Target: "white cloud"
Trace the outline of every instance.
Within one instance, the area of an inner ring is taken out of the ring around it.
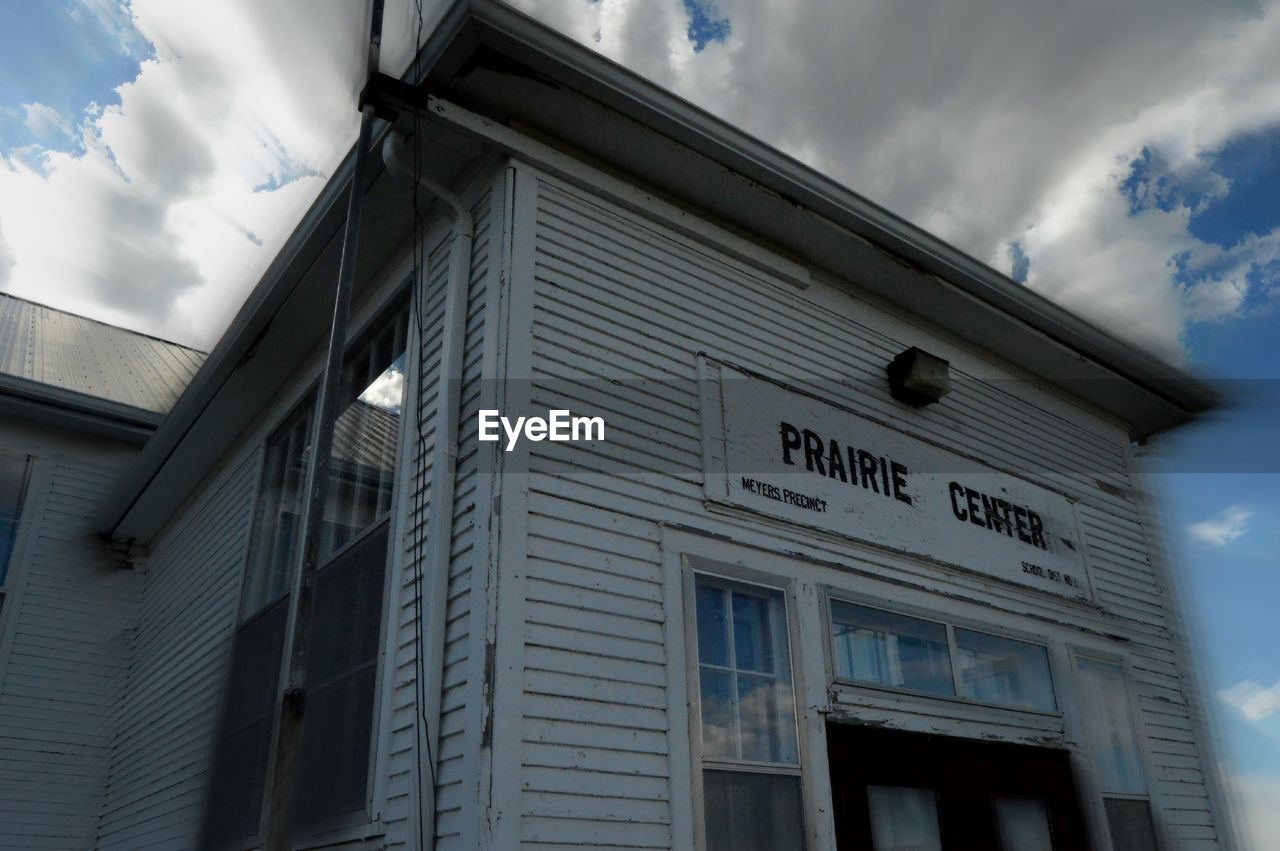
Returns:
[[[791,153],[1004,271],[1010,271],[1009,244],[1018,242],[1031,259],[1027,285],[1175,360],[1182,356],[1180,337],[1189,320],[1234,316],[1241,308],[1242,273],[1225,282],[1193,270],[1189,284],[1177,285],[1172,257],[1205,248],[1187,232],[1187,211],[1132,213],[1119,187],[1144,147],[1156,149],[1167,172],[1203,193],[1222,194],[1229,186],[1201,158],[1237,135],[1280,123],[1280,2],[1266,0],[1254,5],[1203,4],[1193,0],[1027,4],[984,2],[938,7],[925,20],[899,3],[798,4],[793,0],[719,0],[717,7],[733,28],[726,44],[711,44],[696,57],[684,34],[688,21],[681,0],[613,0],[592,5],[554,0],[518,0],[517,5]]]
[[[1240,538],[1248,532],[1248,522],[1252,515],[1251,511],[1241,506],[1229,506],[1214,517],[1191,525],[1188,530],[1192,536],[1203,543],[1215,546],[1224,546]]]
[[[3,228],[0,226],[0,288],[4,287],[7,283],[8,277],[13,265],[11,250],[6,241],[4,235]]]
[[[1265,687],[1253,680],[1247,679],[1230,688],[1219,691],[1218,696],[1222,701],[1238,710],[1248,721],[1260,721],[1280,711],[1280,680],[1269,687]]]
[[[77,0],[78,5],[70,10],[71,17],[78,17],[83,9],[93,17],[105,33],[109,35],[114,42],[113,46],[117,51],[126,55],[142,57],[146,51],[146,42],[134,28],[128,3],[124,0]]]
[[[404,373],[396,367],[391,367],[378,376],[359,396],[359,400],[382,409],[394,412],[399,412],[402,402],[405,378]]]
[[[85,7],[116,34],[122,51],[145,38],[156,57],[142,62],[136,79],[118,87],[119,105],[89,108],[76,130],[85,147],[82,153],[15,151],[0,161],[0,223],[9,247],[8,292],[203,347],[210,347],[353,139],[358,116],[355,107],[361,23],[367,4],[336,0],[303,3],[204,2],[200,0],[135,0],[130,6],[96,0]],[[34,132],[52,128],[52,112],[31,104],[27,116]],[[255,192],[263,184],[283,188]]]
[[[989,0],[934,8],[926,20],[898,3],[821,4],[813,0],[717,0],[718,14],[731,22],[729,39],[694,52],[683,0],[515,0],[518,7],[783,149],[999,268],[1010,270],[1009,246],[1016,241],[1029,258],[1028,286],[1177,360],[1187,322],[1228,319],[1245,309],[1250,265],[1278,254],[1280,233],[1260,234],[1228,251],[1191,237],[1186,208],[1152,208],[1160,192],[1151,186],[1134,189],[1137,215],[1120,189],[1134,159],[1152,150],[1163,174],[1209,198],[1231,189],[1204,157],[1237,136],[1280,124],[1280,0],[1228,5],[1179,0],[1010,5]],[[121,104],[85,115],[83,155],[14,156],[0,166],[0,218],[12,250],[11,291],[202,345],[210,345],[354,137],[369,1],[135,0],[80,0],[130,55],[155,55],[121,91]],[[397,72],[407,62],[414,17],[410,0],[388,0],[383,68]],[[446,4],[427,0],[427,33]]]
[[[57,137],[71,137],[74,131],[69,121],[56,109],[45,104],[35,102],[21,105],[26,114],[24,120],[28,129],[37,137],[43,139],[49,139]]]

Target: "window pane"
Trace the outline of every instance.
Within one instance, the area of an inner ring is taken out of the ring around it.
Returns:
[[[935,793],[930,789],[881,786],[868,786],[867,790],[874,851],[942,851],[938,822]]]
[[[26,489],[29,467],[29,456],[5,452],[0,452],[0,587],[5,583],[15,541]]]
[[[696,586],[700,690],[702,702],[703,756],[714,759],[733,759],[794,764],[798,761],[793,694],[784,595],[779,591],[699,576]]]
[[[746,670],[772,673],[776,671],[779,661],[775,656],[774,642],[779,634],[779,625],[773,624],[772,619],[779,614],[773,597],[735,591],[732,596],[733,614],[733,626],[736,666],[740,670]]]
[[[831,609],[832,646],[837,678],[859,682],[912,689],[952,697],[955,693],[945,625],[867,607],[832,600]]]
[[[268,440],[265,449],[264,470],[248,567],[249,573],[245,596],[243,615],[249,617],[286,592],[294,561],[302,507],[307,449],[312,416],[312,405],[308,403],[292,414]]]
[[[741,757],[746,760],[795,764],[798,760],[795,739],[795,721],[792,709],[794,699],[789,684],[768,677],[739,673],[737,677],[742,751]]]
[[[710,851],[776,851],[780,849],[801,849],[805,846],[799,776],[703,770],[704,803],[707,846]]]
[[[1002,851],[1053,851],[1048,808],[1043,800],[1031,798],[1015,798],[997,797],[995,806]]]
[[[958,628],[955,632],[960,679],[963,696],[977,700],[1044,711],[1054,711],[1056,707],[1047,651],[1044,646]]]
[[[0,452],[0,519],[17,520],[20,515],[21,505],[25,487],[29,460],[27,456],[8,452]]]
[[[393,312],[371,337],[347,353],[344,361],[339,415],[335,425],[331,455],[331,470],[320,542],[320,557],[324,559],[385,516],[390,510],[404,380],[403,372],[407,309],[402,307]],[[267,440],[263,477],[250,560],[243,615],[248,617],[286,592],[298,559],[307,461],[315,402],[314,395]]]
[[[723,588],[698,586],[696,594],[697,610],[697,626],[699,659],[701,663],[723,666],[729,666],[727,635],[728,628],[725,611],[728,592]]]
[[[4,584],[6,579],[9,565],[16,540],[18,525],[17,520],[0,519],[0,587]]]
[[[1125,799],[1105,798],[1104,803],[1113,847],[1127,851],[1158,851],[1149,802],[1143,799]]]
[[[704,758],[721,759],[735,759],[738,755],[732,673],[703,666],[699,670],[700,682],[702,749]]]
[[[1123,671],[1119,665],[1083,657],[1077,659],[1078,687],[1081,694],[1088,695],[1082,706],[1086,732],[1098,763],[1103,791],[1126,794],[1145,794],[1146,786]]]
[[[346,355],[343,368],[341,399],[333,437],[330,474],[321,544],[321,559],[330,555],[383,517],[390,510],[393,478],[397,455],[400,416],[405,382],[405,336],[408,316],[406,307],[394,312],[374,335]]]

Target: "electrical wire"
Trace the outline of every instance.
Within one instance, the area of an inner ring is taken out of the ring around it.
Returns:
[[[423,561],[426,544],[424,530],[427,442],[422,408],[426,399],[425,362],[423,347],[426,331],[422,302],[427,298],[427,282],[425,278],[429,256],[425,242],[424,216],[420,207],[418,182],[422,172],[420,126],[420,113],[415,107],[412,111],[413,129],[413,181],[411,185],[413,225],[413,299],[415,322],[418,328],[417,351],[418,365],[414,404],[414,412],[418,441],[415,468],[415,485],[413,506],[414,596],[416,627],[414,633],[415,673],[415,698],[419,717],[414,723],[415,749],[420,763],[424,745],[434,803],[437,784],[434,755],[431,746],[427,713],[423,643]],[[422,0],[415,0],[416,21],[412,65],[412,79],[415,86],[420,82],[420,56],[424,23]],[[420,777],[416,802],[419,830],[423,829],[426,823]],[[429,837],[421,837],[431,850],[437,846],[434,827]],[[444,375],[438,375],[437,382],[447,379]],[[440,423],[436,423],[437,437]]]

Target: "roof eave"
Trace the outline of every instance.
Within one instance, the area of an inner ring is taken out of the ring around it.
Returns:
[[[556,79],[571,82],[586,95],[724,165],[763,188],[827,218],[1025,324],[1052,340],[1090,358],[1141,390],[1165,402],[1171,410],[1132,432],[1139,439],[1175,426],[1221,405],[1223,397],[1205,382],[1110,333],[824,175],[595,52],[552,31],[526,15],[497,0],[463,0],[455,5],[423,52],[431,51],[421,65],[445,76],[454,72],[479,45],[500,49],[545,74],[554,66]]]
[[[1221,399],[1206,384],[1111,335],[801,163],[496,0],[458,0],[448,9],[419,56],[424,80],[448,78],[482,46],[500,49],[576,85],[586,94],[732,170],[761,187],[834,222],[952,284],[975,299],[1018,320],[1050,340],[1099,363],[1122,380],[1163,403],[1165,412],[1134,430],[1135,438],[1170,428],[1217,406]],[[102,528],[116,530],[233,372],[242,364],[292,291],[302,266],[314,259],[324,235],[340,217],[353,163],[349,153],[268,269],[202,367],[149,442],[100,521]]]
[[[132,444],[145,444],[163,420],[163,414],[8,374],[0,374],[0,410],[6,414],[80,433],[102,436]]]

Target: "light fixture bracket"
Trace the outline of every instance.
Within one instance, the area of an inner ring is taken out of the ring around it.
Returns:
[[[938,402],[951,391],[948,361],[914,346],[898,354],[887,366],[891,394],[897,400],[916,407],[921,407]]]

